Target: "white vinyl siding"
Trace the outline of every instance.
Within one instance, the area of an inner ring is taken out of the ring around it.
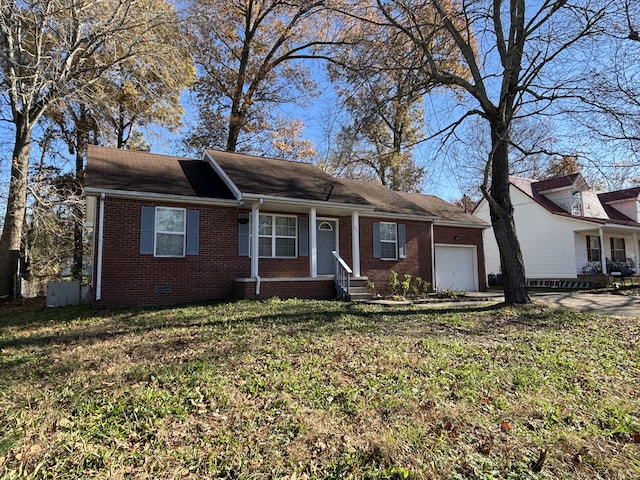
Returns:
[[[542,194],[555,203],[568,213],[572,213],[572,207],[574,198],[573,195],[572,187],[568,187],[557,191],[549,192],[545,192]]]
[[[535,279],[576,278],[577,273],[576,258],[576,244],[574,231],[588,227],[589,223],[552,214],[516,188],[511,187],[512,201],[514,205],[516,230],[524,260],[526,278]],[[497,245],[492,228],[484,231],[484,240],[486,267],[487,274],[494,273],[500,273],[500,263]],[[490,223],[488,204],[484,203],[474,212],[477,216]],[[586,263],[586,239],[582,237],[581,251]]]

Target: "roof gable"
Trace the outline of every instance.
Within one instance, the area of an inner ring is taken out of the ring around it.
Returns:
[[[579,180],[583,180],[582,181],[586,187],[586,182],[584,182],[580,173],[574,173],[574,174],[551,178],[539,181],[534,181],[531,185],[532,189],[538,192],[543,192],[559,188],[574,186],[575,184],[579,183]]]
[[[266,158],[243,154],[208,149],[207,154],[222,170],[238,191],[243,195],[269,196],[302,200],[361,205],[369,204],[364,198],[351,190],[338,179],[331,176],[312,164]]]
[[[517,177],[510,177],[510,184],[530,198],[536,203],[552,214],[600,224],[609,223],[632,226],[638,226],[638,223],[634,221],[619,211],[600,200],[603,193],[594,197],[600,202],[607,217],[606,218],[590,216],[577,215],[567,212],[554,202],[545,196],[543,192],[547,192],[553,189],[564,187],[573,186],[580,182],[586,184],[579,173],[537,182]]]

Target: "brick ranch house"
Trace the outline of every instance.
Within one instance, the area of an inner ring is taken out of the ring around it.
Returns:
[[[104,307],[169,304],[232,298],[292,297],[326,299],[336,298],[359,279],[368,279],[378,293],[389,293],[390,270],[424,279],[440,290],[482,290],[486,289],[482,235],[485,222],[434,196],[396,192],[377,184],[334,178],[313,165],[207,149],[201,160],[91,146],[88,153],[85,187],[87,203],[87,224],[93,231],[92,305]]]

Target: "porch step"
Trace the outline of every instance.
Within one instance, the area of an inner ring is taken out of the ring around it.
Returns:
[[[368,278],[366,277],[351,277],[349,283],[350,281],[350,288],[359,287],[357,288],[362,287],[366,289],[368,288]]]
[[[366,287],[350,287],[350,301],[365,301],[372,300],[373,296]]]
[[[350,278],[350,291],[349,300],[356,302],[362,302],[372,300],[373,296],[368,287],[368,279],[363,277],[357,278]]]

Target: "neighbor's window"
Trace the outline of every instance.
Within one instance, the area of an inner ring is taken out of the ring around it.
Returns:
[[[297,217],[289,216],[263,215],[259,215],[259,257],[296,257],[297,228]]]
[[[625,243],[624,238],[611,238],[611,251],[612,261],[617,262],[622,262],[626,261],[626,254]]]
[[[163,257],[183,257],[185,253],[186,210],[181,208],[156,207],[155,216],[155,255]]]
[[[397,223],[380,222],[380,241],[381,249],[380,251],[382,259],[390,259],[394,260],[398,258],[397,253]]]
[[[601,260],[601,251],[600,238],[595,236],[587,236],[587,246],[588,262],[595,262],[593,261],[600,262]]]

